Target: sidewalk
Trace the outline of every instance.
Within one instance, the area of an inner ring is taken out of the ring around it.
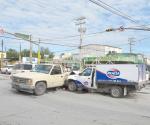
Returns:
[[[6,80],[10,79],[10,75],[2,74],[0,74],[0,80]]]

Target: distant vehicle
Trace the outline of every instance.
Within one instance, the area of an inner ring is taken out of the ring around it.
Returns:
[[[47,89],[47,88],[60,87],[64,86],[65,82],[66,78],[67,80],[67,75],[64,71],[62,67],[63,66],[51,64],[39,64],[41,65],[36,65],[34,69],[30,72],[19,73],[17,74],[13,74],[11,78],[12,78],[12,88],[14,88],[19,91],[24,91],[32,93],[35,93],[35,95],[41,95],[45,93]]]
[[[150,80],[150,72],[148,71],[146,71],[146,80]]]
[[[143,64],[99,64],[94,67],[90,67],[86,68],[83,72],[78,74],[79,75],[72,75],[68,76],[68,80],[67,85],[69,90],[71,91],[84,90],[82,89],[90,90],[98,92],[101,92],[110,93],[112,97],[116,97],[116,98],[120,97],[125,96],[130,92],[132,91],[139,90],[143,87],[144,87],[147,82],[148,82],[146,79],[146,66]]]
[[[147,65],[146,79],[147,78],[150,82],[150,65]]]
[[[29,64],[18,64],[14,65],[14,66],[12,70],[12,74],[15,74],[25,72],[30,72],[34,66],[35,65]]]
[[[2,68],[1,69],[1,73],[7,74],[11,74],[13,67],[13,65],[8,65]]]
[[[70,75],[79,74],[80,72],[80,67],[74,65],[74,66],[71,67],[71,70]]]

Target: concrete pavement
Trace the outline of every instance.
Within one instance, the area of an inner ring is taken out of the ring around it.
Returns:
[[[150,87],[148,86],[140,92],[131,94],[127,97],[118,99],[110,97],[109,95],[88,93],[81,94],[77,93],[73,93],[66,91],[62,90],[54,91],[49,90],[45,95],[41,96],[35,96],[31,94],[25,93],[19,93],[14,90],[12,90],[10,84],[11,80],[0,80],[0,125],[150,125]]]

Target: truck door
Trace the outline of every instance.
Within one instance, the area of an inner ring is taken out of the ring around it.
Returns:
[[[55,65],[57,66],[54,66],[51,72],[52,81],[53,83],[52,82],[53,86],[53,87],[62,86],[64,83],[64,75],[60,66],[59,65]]]
[[[78,81],[80,81],[84,86],[89,88],[93,88],[94,76],[93,75],[94,69],[92,68],[86,68],[83,72],[79,74]]]

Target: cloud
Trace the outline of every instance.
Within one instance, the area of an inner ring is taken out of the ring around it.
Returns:
[[[135,24],[116,15],[115,15],[108,11],[102,8],[95,5],[87,0],[28,0],[0,0],[0,5],[1,3],[0,10],[1,13],[0,18],[0,25],[8,31],[13,32],[19,32],[27,34],[33,34],[33,39],[44,38],[48,38],[50,39],[67,36],[78,34],[77,28],[74,23],[76,18],[82,16],[86,16],[87,19],[86,22],[87,33],[102,31],[109,27],[130,26],[145,24],[149,23],[150,18],[149,14],[150,14],[150,0],[119,0],[121,1],[111,0],[103,1],[130,16],[134,19],[138,21],[138,24]],[[129,37],[135,37],[136,39],[140,39],[148,36],[150,32],[136,31],[127,31],[125,32],[117,32],[107,33],[96,35],[92,37],[85,37],[84,44],[92,43],[96,43],[114,45],[118,46],[123,48],[126,53],[127,50],[127,46],[119,46],[119,45],[127,43]],[[64,43],[68,44],[79,44],[79,38],[75,39],[71,39],[59,41],[55,40],[49,41],[46,42],[52,42],[60,44]],[[136,47],[135,51],[140,53],[144,47],[147,52],[148,50],[147,46],[150,46],[148,39],[141,42],[143,48],[139,46],[134,46]],[[53,51],[58,51],[62,50],[71,49],[68,47],[61,47],[57,46],[53,47],[52,45],[42,45],[48,47]],[[9,47],[17,48],[17,45],[9,46],[9,42],[5,44]],[[11,41],[10,39],[6,41]],[[35,48],[36,50],[36,45]]]

